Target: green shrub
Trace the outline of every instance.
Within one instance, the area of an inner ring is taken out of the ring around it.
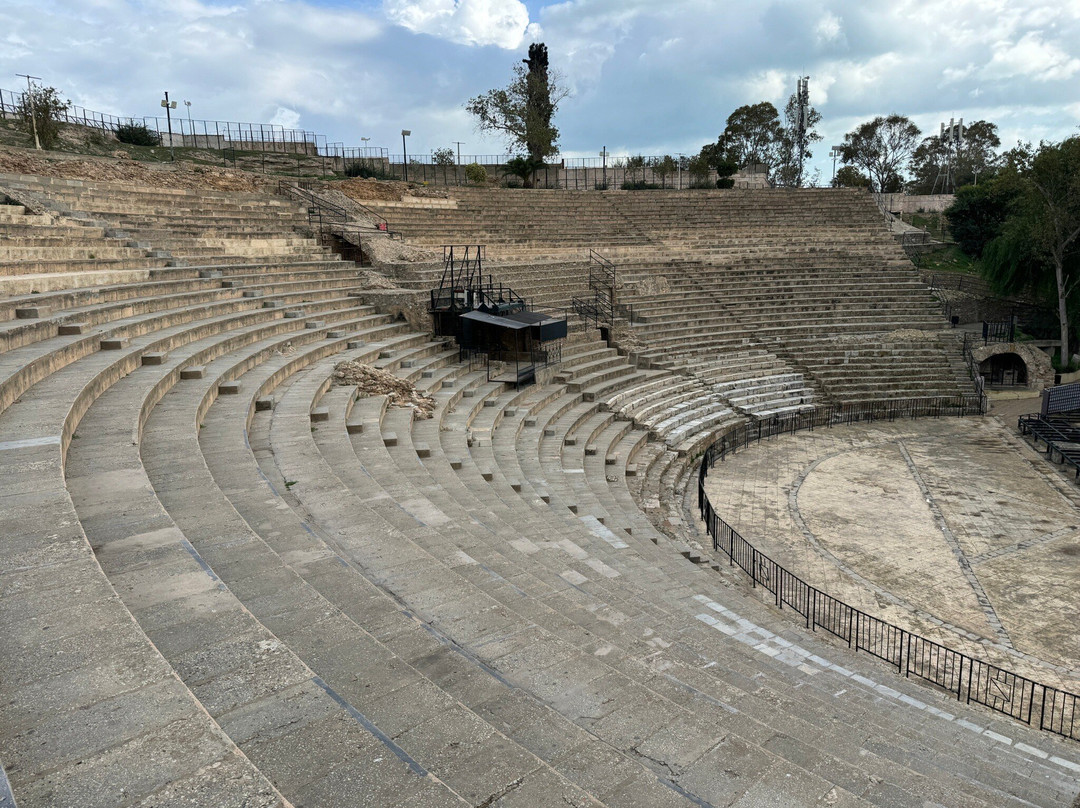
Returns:
[[[48,150],[53,148],[59,143],[60,125],[60,117],[64,115],[70,107],[71,101],[61,101],[56,89],[52,87],[34,87],[23,94],[16,108],[16,115],[24,131],[33,139],[35,129],[42,148]]]
[[[485,167],[475,162],[468,164],[465,168],[465,174],[467,181],[471,184],[483,185],[487,183],[488,175]]]
[[[158,133],[150,129],[145,125],[132,122],[125,124],[121,124],[117,127],[116,136],[121,143],[138,146],[154,147],[160,145],[160,137]]]
[[[350,178],[377,179],[389,179],[391,178],[380,164],[373,164],[369,162],[361,160],[352,160],[345,163],[344,172],[345,176]]]
[[[626,180],[621,185],[621,190],[646,190],[661,189],[661,184],[647,182],[643,180]]]
[[[716,184],[716,188],[727,189],[733,188],[735,183],[733,178],[729,176],[730,177],[721,177],[717,179]]]

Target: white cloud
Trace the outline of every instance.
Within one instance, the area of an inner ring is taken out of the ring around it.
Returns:
[[[993,48],[993,57],[984,70],[984,75],[991,78],[1010,78],[1018,76],[1026,76],[1040,82],[1072,78],[1080,69],[1080,59],[1072,56],[1055,43],[1044,41],[1038,32],[1030,31],[1015,42],[997,42]]]
[[[269,122],[270,124],[280,126],[286,129],[299,129],[300,125],[300,114],[294,110],[284,107],[279,106]]]
[[[519,0],[384,0],[383,9],[389,19],[413,32],[427,34],[465,45],[493,45],[507,49],[518,48],[531,27],[533,35],[540,32],[530,25],[528,8]]]
[[[830,12],[826,12],[819,20],[815,26],[814,31],[817,42],[820,45],[838,44],[845,41],[843,25],[841,18]]]

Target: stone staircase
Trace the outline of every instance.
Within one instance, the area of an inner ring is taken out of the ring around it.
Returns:
[[[1080,789],[1080,755],[1074,745],[949,700],[792,623],[706,559],[685,524],[679,494],[710,431],[741,418],[700,378],[637,365],[583,331],[566,345],[558,380],[517,391],[457,362],[457,350],[359,302],[346,263],[283,253],[276,242],[260,263],[206,259],[201,266],[146,266],[131,280],[7,295],[0,302],[0,450],[6,473],[0,481],[0,765],[18,805],[451,806],[1063,805]],[[333,366],[344,357],[379,366],[434,396],[434,418],[415,421],[412,411],[333,383]],[[222,258],[243,258],[241,250],[221,245]],[[180,228],[172,248],[188,249]]]

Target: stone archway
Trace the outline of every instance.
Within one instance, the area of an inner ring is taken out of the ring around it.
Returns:
[[[973,348],[972,354],[988,384],[992,386],[1016,386],[1039,391],[1054,384],[1054,371],[1049,358],[1043,351],[1028,345],[1017,343],[997,343]]]

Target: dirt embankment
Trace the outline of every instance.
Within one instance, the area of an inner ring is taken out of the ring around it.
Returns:
[[[128,159],[49,159],[24,150],[0,147],[0,173],[18,174],[146,185],[150,187],[184,189],[206,189],[245,192],[265,191],[277,182],[265,176],[239,170],[180,161],[165,168],[151,168],[146,164]]]

